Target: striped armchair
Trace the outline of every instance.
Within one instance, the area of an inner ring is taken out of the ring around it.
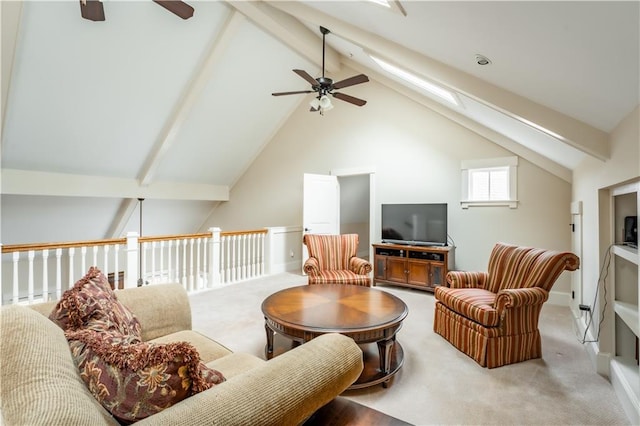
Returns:
[[[358,234],[327,235],[305,234],[302,240],[308,249],[309,256],[304,265],[304,270],[308,277],[308,284],[348,284],[366,286],[371,286],[369,274],[373,268],[367,260],[356,257],[359,239]]]
[[[579,258],[572,253],[554,251],[497,243],[490,256],[488,272],[472,272],[452,271],[447,274],[447,285],[435,288],[436,303],[435,307],[434,330],[457,348],[472,358],[483,367],[492,368],[542,357],[541,341],[538,325],[539,314],[553,284],[564,270],[573,271],[579,267]]]

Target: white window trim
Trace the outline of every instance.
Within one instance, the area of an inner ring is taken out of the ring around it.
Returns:
[[[517,208],[518,204],[517,193],[517,176],[518,156],[512,156],[510,157],[503,157],[487,159],[471,160],[463,160],[461,166],[462,171],[461,188],[461,207],[464,209],[471,207],[497,206],[507,206],[513,209]],[[509,200],[488,200],[478,201],[469,199],[469,169],[491,168],[494,167],[508,167],[509,171]]]

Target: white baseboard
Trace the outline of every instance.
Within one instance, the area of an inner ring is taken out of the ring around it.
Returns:
[[[566,306],[570,306],[571,298],[569,293],[563,292],[551,291],[547,302],[553,305]]]

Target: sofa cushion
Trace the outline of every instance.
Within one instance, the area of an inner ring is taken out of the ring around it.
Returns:
[[[366,286],[370,286],[370,280],[368,275],[358,275],[349,270],[321,270],[319,275],[309,275],[309,284],[346,284]]]
[[[499,320],[499,316],[495,306],[496,294],[486,290],[471,288],[458,288],[436,287],[435,292],[435,297],[444,305],[453,311],[482,325],[488,327],[494,327],[498,325]]]
[[[128,308],[119,302],[106,277],[98,268],[91,267],[86,275],[75,283],[73,287],[65,292],[51,313],[49,318],[64,330],[92,329],[100,331],[114,331],[121,334],[135,336],[139,341],[141,337],[141,329],[138,321]]]
[[[245,353],[232,353],[228,355],[210,362],[206,363],[207,366],[221,372],[224,375],[225,379],[230,379],[240,374],[242,374],[252,369],[261,367],[266,361],[253,355]]]
[[[226,356],[232,353],[232,351],[219,343],[200,333],[192,330],[184,330],[173,333],[148,341],[151,343],[156,343],[163,344],[180,341],[188,342],[190,344],[198,351],[201,361],[205,364]]]
[[[0,348],[0,398],[2,409],[3,423],[9,425],[77,425],[118,424],[116,420],[95,400],[81,379],[70,352],[68,343],[61,329],[38,312],[22,306],[14,305],[0,308],[0,329],[2,333]]]
[[[197,350],[191,345],[185,342],[178,342],[163,344],[140,342],[132,336],[88,330],[67,331],[65,334],[82,378],[90,391],[99,402],[121,422],[130,423],[152,415],[196,393],[200,392],[224,381],[224,377],[221,373],[202,364]]]

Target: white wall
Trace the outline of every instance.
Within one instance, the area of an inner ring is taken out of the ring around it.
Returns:
[[[323,116],[308,112],[308,105],[304,101],[230,192],[230,201],[222,203],[204,226],[219,226],[223,229],[248,229],[267,226],[300,226],[302,218],[302,173],[328,173],[334,169],[371,168],[376,169],[376,204],[391,203],[447,202],[449,206],[449,233],[456,242],[456,268],[467,270],[486,270],[490,249],[498,241],[562,250],[570,250],[570,213],[571,185],[521,158],[519,165],[518,193],[521,205],[515,210],[504,207],[477,207],[464,210],[460,208],[461,161],[466,159],[489,158],[514,155],[508,151],[422,106],[374,82],[363,85],[350,88],[349,94],[366,99],[370,102],[361,109],[335,100],[336,107]],[[553,291],[569,294],[570,276],[564,273]],[[380,221],[378,216],[375,221],[376,233],[380,232]]]
[[[583,201],[583,253],[581,261],[583,293],[585,303],[592,304],[596,290],[604,255],[610,243],[610,237],[608,233],[609,221],[605,211],[600,211],[599,191],[640,176],[640,105],[631,113],[615,128],[610,137],[611,157],[606,162],[590,159],[585,160],[573,173],[573,192],[572,196],[574,201]],[[612,344],[609,333],[602,333],[601,350],[609,351]],[[596,306],[594,310],[598,322],[600,316],[600,306]],[[603,330],[612,326],[605,321],[603,325]]]

